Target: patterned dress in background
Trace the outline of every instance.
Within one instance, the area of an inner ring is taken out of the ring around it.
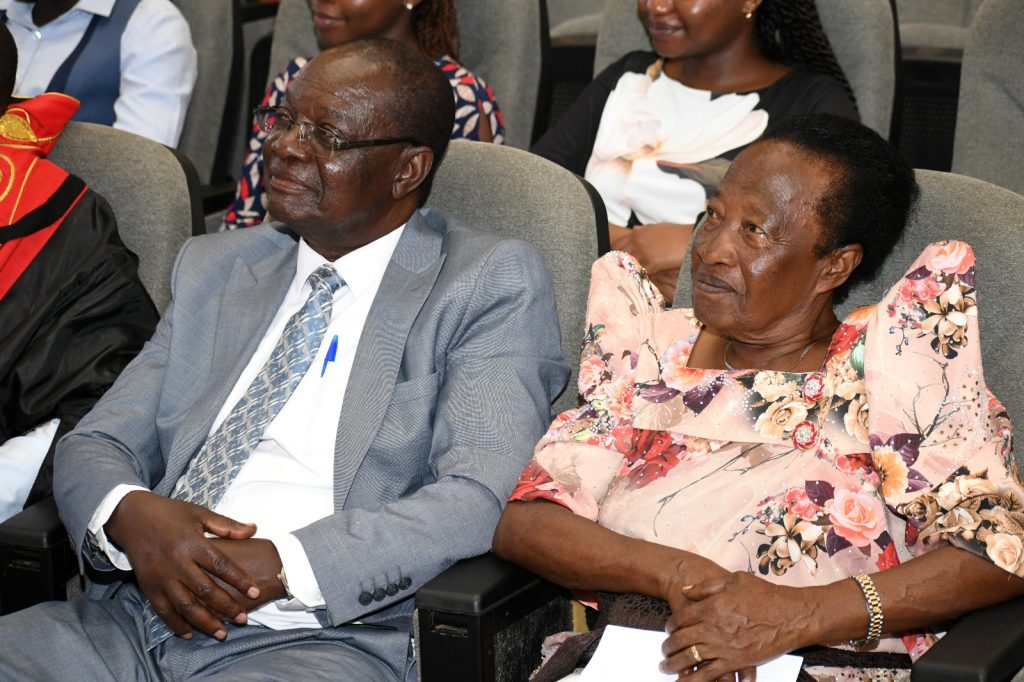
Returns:
[[[578,386],[586,404],[556,417],[510,499],[553,501],[618,533],[700,554],[731,571],[744,571],[776,583],[795,587],[826,584],[860,573],[876,573],[948,543],[985,557],[1008,572],[1024,577],[1024,495],[1011,450],[1011,425],[1003,407],[987,389],[981,369],[973,251],[961,241],[931,244],[878,304],[855,309],[836,330],[821,370],[810,373],[746,370],[708,370],[686,367],[701,327],[690,310],[663,310],[662,298],[630,256],[615,251],[595,263]],[[876,650],[919,657],[936,640],[933,633],[921,632],[883,639]],[[808,668],[820,680],[904,679],[907,670]]]
[[[503,143],[505,131],[502,115],[490,87],[464,67],[447,56],[443,56],[435,60],[452,85],[456,106],[452,137],[479,141],[481,116],[487,118],[494,143]],[[235,199],[225,215],[225,229],[232,229],[254,226],[263,222],[267,212],[267,199],[263,182],[263,162],[262,151],[266,136],[254,123],[252,129],[241,177],[237,186]],[[310,59],[297,56],[272,83],[261,103],[267,106],[278,106],[282,103],[285,93],[297,74]]]

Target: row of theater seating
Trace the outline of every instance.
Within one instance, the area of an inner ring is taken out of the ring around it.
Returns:
[[[590,263],[607,248],[604,205],[588,182],[546,160],[510,147],[455,140],[439,172],[428,204],[490,231],[531,241],[545,257],[555,285],[563,353],[574,358],[584,322]],[[1024,280],[1017,275],[1024,260],[1024,197],[970,177],[920,170],[921,202],[905,237],[876,281],[854,289],[846,306],[880,299],[885,282],[894,281],[928,242],[959,238],[973,245],[978,259],[978,285],[986,376],[1012,418],[1024,419],[1023,368],[1018,360],[1019,302],[1024,296]],[[566,626],[566,603],[557,589],[489,555],[462,562],[417,593],[421,672],[424,680],[519,680],[533,666],[541,637]],[[186,158],[154,142],[115,129],[72,122],[53,151],[51,159],[81,177],[110,201],[126,244],[140,256],[140,276],[160,308],[168,303],[170,270],[176,251],[190,234],[204,230],[195,171]],[[66,597],[65,584],[76,568],[51,500],[29,509],[0,525],[0,563],[5,577],[0,594],[0,612],[10,612],[40,600]],[[970,617],[920,662],[914,679],[1006,679],[1024,664],[1024,622],[1007,616],[1024,606],[1022,599]],[[565,409],[575,404],[575,371],[554,409]],[[675,299],[684,305],[691,298],[685,264]],[[516,194],[477,192],[480,186],[517,188]]]
[[[306,0],[281,0],[279,5],[245,3],[241,0],[174,0],[189,22],[199,57],[199,76],[179,147],[193,162],[206,194],[208,211],[225,204],[239,170],[250,125],[250,104],[294,55],[315,55],[317,48]],[[1024,153],[1024,80],[1018,64],[1024,63],[1024,43],[1018,40],[1017,29],[1024,21],[1024,4],[1016,0],[942,0],[936,7],[935,22],[973,19],[969,30],[960,26],[965,41],[952,170],[1024,192],[1024,168],[1017,161]],[[493,86],[507,123],[507,144],[526,149],[548,122],[551,65],[546,0],[456,0],[461,30],[461,61]],[[901,119],[900,31],[896,23],[897,7],[911,18],[928,18],[912,0],[817,0],[821,22],[856,95],[863,122],[887,137],[906,129]],[[630,50],[650,48],[635,14],[635,0],[587,0],[604,3],[595,45],[594,74]]]

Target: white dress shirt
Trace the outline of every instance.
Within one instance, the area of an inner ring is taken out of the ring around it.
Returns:
[[[13,437],[0,444],[0,503],[0,521],[5,520],[21,511],[26,501],[55,435],[59,424],[59,419],[53,419],[22,435]]]
[[[197,57],[187,22],[170,0],[142,0],[128,21],[121,39],[121,69],[120,94],[114,105],[115,117],[114,127],[141,135],[173,147],[178,143],[197,74]],[[13,36],[18,50],[18,64],[14,94],[23,97],[33,97],[44,92],[57,71],[78,45],[94,15],[109,16],[116,0],[81,0],[70,10],[45,26],[38,27],[31,18],[34,3],[15,0],[0,0],[0,9],[7,9],[7,25]]]
[[[325,603],[303,547],[291,533],[333,513],[334,456],[337,427],[356,348],[378,288],[404,226],[334,261],[334,267],[346,284],[335,293],[331,320],[312,365],[278,414],[267,426],[257,446],[213,510],[240,522],[257,524],[256,538],[270,538],[279,552],[294,599],[271,602],[249,614],[249,620],[274,629],[320,626],[311,611]],[[312,289],[305,279],[327,261],[300,239],[296,273],[286,295],[264,337],[224,403],[211,428],[213,434],[266,363],[281,336],[288,319],[303,306]],[[122,485],[107,494],[88,524],[100,548],[119,569],[130,570],[128,558],[107,540],[102,528],[123,496],[139,487]],[[337,336],[335,360],[328,362],[327,355]]]

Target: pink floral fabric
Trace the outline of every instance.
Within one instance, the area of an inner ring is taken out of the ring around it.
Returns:
[[[821,370],[811,373],[705,370],[686,366],[701,327],[689,310],[664,310],[662,298],[630,256],[614,251],[594,265],[579,383],[583,406],[558,416],[539,444],[511,500],[548,499],[620,533],[692,551],[735,571],[746,571],[790,587],[823,584],[858,574],[882,571],[946,543],[977,553],[1009,572],[1024,576],[1024,491],[1013,461],[1009,418],[985,385],[979,347],[973,252],[966,243],[950,241],[929,246],[879,304],[855,309],[836,330]],[[880,650],[921,655],[935,639],[928,632],[883,640]]]

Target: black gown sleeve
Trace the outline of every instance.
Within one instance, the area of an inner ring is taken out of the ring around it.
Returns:
[[[60,420],[57,433],[31,491],[26,506],[51,493],[53,452],[57,441],[87,413],[152,334],[159,317],[137,274],[137,258],[125,247],[118,236],[114,216],[107,202],[89,190],[69,213],[50,240],[2,300],[0,326],[14,323],[3,336],[6,349],[16,349],[16,356],[1,363],[8,369],[0,378],[0,434],[4,439],[24,433],[55,417]]]

